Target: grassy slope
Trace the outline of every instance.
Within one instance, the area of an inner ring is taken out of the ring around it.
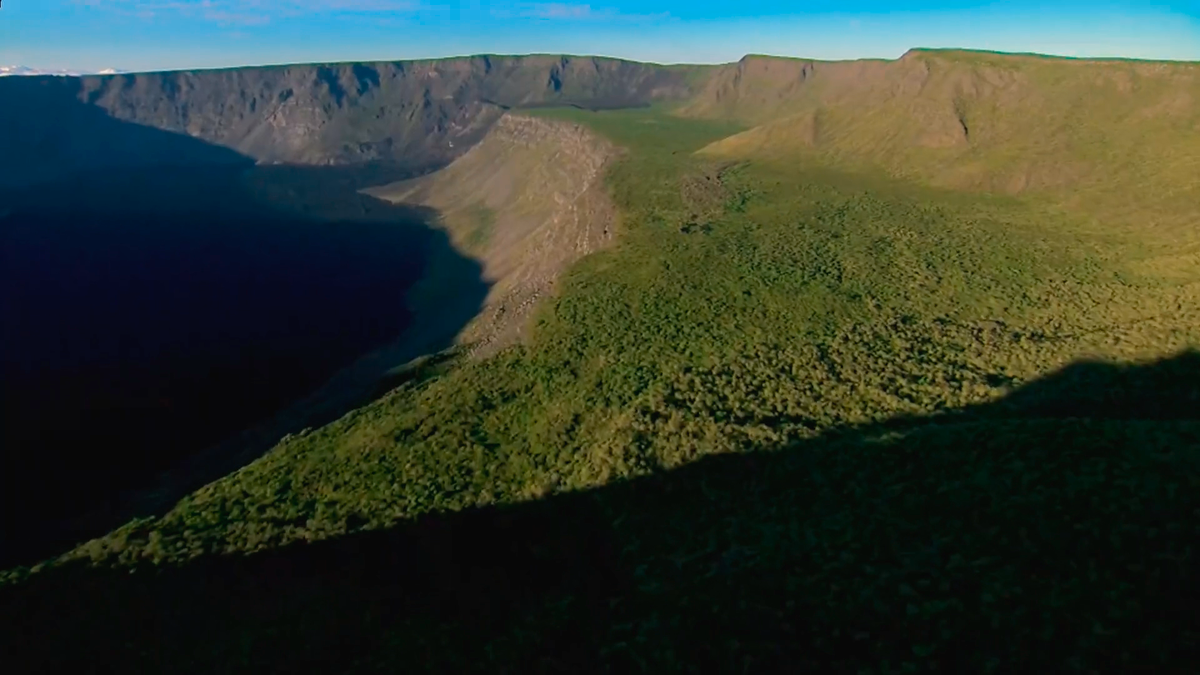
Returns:
[[[395,525],[421,514],[520,501],[674,469],[714,454],[789,449],[766,469],[734,468],[672,492],[656,488],[637,500],[616,489],[596,493],[597,509],[620,536],[620,563],[635,585],[620,591],[620,620],[592,625],[553,596],[492,634],[486,650],[469,640],[452,650],[411,651],[455,631],[402,618],[372,648],[395,664],[478,659],[509,666],[548,650],[536,637],[555,624],[575,625],[590,667],[640,664],[650,670],[715,663],[767,665],[791,654],[886,672],[961,648],[978,668],[994,657],[1055,670],[1123,658],[1129,663],[1179,658],[1195,625],[1168,620],[1160,591],[1144,586],[1194,583],[1174,553],[1195,541],[1196,425],[1193,358],[1173,361],[1171,387],[1099,367],[1105,379],[1069,378],[1024,405],[1021,386],[1084,356],[1152,360],[1200,343],[1200,310],[1194,279],[1140,264],[1121,217],[1113,223],[1021,195],[983,196],[769,156],[774,146],[735,146],[738,164],[692,154],[740,129],[734,123],[676,119],[654,111],[547,111],[589,125],[629,151],[608,177],[623,229],[617,246],[578,262],[537,312],[530,344],[402,386],[377,402],[313,433],[289,439],[256,463],[193,494],[163,518],[132,524],[67,556],[108,566],[148,563],[171,566],[216,553],[248,553]],[[355,610],[306,585],[263,609],[294,643],[351,644],[324,631],[315,611],[354,622]],[[300,656],[235,626],[170,643],[185,654],[218,654],[249,639],[269,661]],[[35,576],[38,602],[72,592],[67,564]],[[1165,228],[1153,245],[1188,241],[1181,229]],[[1157,207],[1177,223],[1188,215],[1170,202]],[[1119,420],[1150,400],[1160,409]],[[925,417],[967,408],[980,411],[964,417]],[[895,430],[870,426],[906,418]]]
[[[949,187],[1038,197],[1106,221],[1105,226],[1135,228],[1139,235],[1168,229],[1173,236],[1195,228],[1192,206],[1200,196],[1200,184],[1194,178],[1200,166],[1200,141],[1194,132],[1200,122],[1200,64],[1073,60],[959,51],[915,51],[894,62],[819,63],[751,60],[714,77],[705,93],[683,110],[684,114],[733,118],[760,126],[718,143],[710,149],[714,154],[788,158],[804,155],[851,165],[881,167],[894,174]]]

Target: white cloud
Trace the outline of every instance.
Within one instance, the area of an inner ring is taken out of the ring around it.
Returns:
[[[43,75],[66,76],[76,76],[93,74],[104,75],[109,75],[123,73],[124,71],[111,68],[95,71],[67,69],[39,69],[22,66],[0,66],[0,77],[9,76],[32,76]]]
[[[588,4],[558,3],[559,2],[543,3],[517,2],[504,4],[492,9],[492,15],[501,18],[510,18],[514,17],[556,20],[623,20],[627,21],[648,20],[669,18],[669,13],[643,14],[624,13],[614,9],[604,8],[595,8]]]
[[[421,3],[411,0],[75,0],[80,4],[145,19],[167,16],[179,16],[203,20],[225,25],[251,26],[267,23],[274,19],[338,13],[343,14],[371,14],[410,13],[424,8]]]
[[[532,4],[523,11],[524,15],[536,18],[569,19],[595,18],[600,14],[592,9],[589,5],[577,5],[558,3]]]
[[[428,0],[74,0],[79,4],[148,20],[165,17],[182,17],[207,21],[227,26],[254,26],[280,19],[322,15],[349,16],[370,16],[376,21],[387,15],[405,14],[409,15],[424,11],[455,10],[462,12],[485,12],[496,18],[526,18],[563,21],[637,21],[670,18],[668,13],[648,14],[623,13],[617,10],[567,2],[529,2],[522,0],[503,0],[493,3],[458,3],[457,7],[444,4],[433,4]]]

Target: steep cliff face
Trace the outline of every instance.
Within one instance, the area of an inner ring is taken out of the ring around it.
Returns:
[[[615,146],[578,124],[506,113],[482,141],[443,170],[419,178],[368,190],[370,194],[387,201],[431,207],[441,214],[441,224],[458,250],[478,261],[490,289],[481,312],[457,338],[479,356],[485,356],[522,339],[535,302],[552,291],[557,277],[578,259],[606,245],[612,239],[616,212],[603,186],[604,168],[619,152]],[[414,294],[415,313],[420,317],[436,314],[446,305],[445,284],[435,280],[428,292]]]
[[[565,105],[597,108],[638,106],[688,97],[691,70],[600,58],[543,56],[513,57],[478,57],[427,61],[291,66],[66,78],[9,78],[0,83],[0,137],[0,183],[27,183],[73,170],[166,163],[252,162],[327,165],[379,162],[420,169],[446,164],[479,140],[507,108]],[[218,146],[202,156],[183,156],[173,135],[185,135]],[[149,136],[146,128],[168,133]]]

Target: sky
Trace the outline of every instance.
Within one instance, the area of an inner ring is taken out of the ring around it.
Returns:
[[[409,59],[474,54],[562,53],[611,56],[661,63],[715,63],[735,61],[748,53],[827,59],[896,58],[912,47],[951,47],[1091,57],[1119,57],[1200,61],[1200,0],[1013,0],[994,2],[975,0],[801,0],[594,0],[593,4],[507,0],[4,0],[0,12],[0,65],[22,65],[45,69],[159,70],[285,63]]]

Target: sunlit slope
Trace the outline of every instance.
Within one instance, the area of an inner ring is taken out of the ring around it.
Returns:
[[[481,261],[490,290],[481,315],[466,329],[460,339],[482,356],[519,339],[534,303],[551,291],[558,275],[578,259],[612,239],[615,213],[603,184],[604,169],[617,152],[615,147],[580,125],[525,116],[508,115],[500,119],[484,139],[447,168],[429,176],[369,190],[370,194],[390,201],[431,206],[441,214],[441,222],[458,250]],[[429,278],[413,302],[427,305],[422,313],[437,314],[449,294],[443,279]]]
[[[977,52],[913,50],[897,61],[819,62],[750,57],[712,76],[701,95],[679,111],[682,115],[738,119],[758,126],[710,145],[704,152],[714,156],[770,158],[795,162],[834,161],[844,165],[881,168],[894,175],[918,179],[939,186],[1042,198],[1104,221],[1106,226],[1163,232],[1196,225],[1195,205],[1200,201],[1200,64],[1068,59]]]

